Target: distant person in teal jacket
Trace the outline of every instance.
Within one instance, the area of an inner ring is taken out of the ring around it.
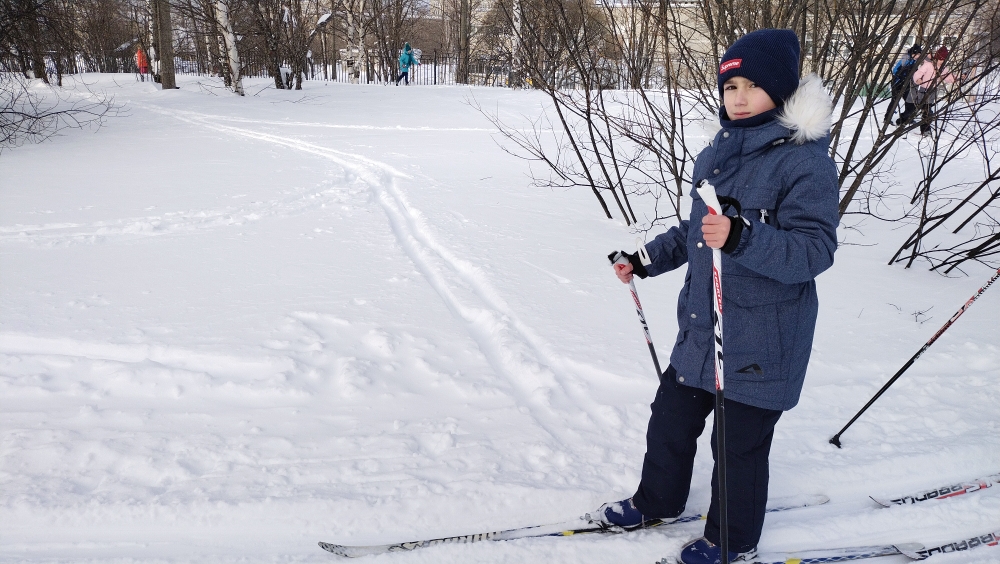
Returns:
[[[407,41],[399,57],[399,65],[400,73],[396,79],[396,85],[399,85],[400,80],[405,80],[405,84],[408,85],[409,81],[408,80],[409,70],[411,66],[418,66],[420,63],[413,54],[413,50]]]

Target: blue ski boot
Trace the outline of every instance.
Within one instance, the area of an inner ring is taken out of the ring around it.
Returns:
[[[721,547],[715,545],[703,537],[688,543],[683,547],[677,560],[678,564],[717,564],[721,563]],[[729,562],[751,562],[757,557],[757,548],[744,552],[737,552],[729,551]]]
[[[626,530],[631,530],[643,527],[650,519],[645,518],[639,510],[634,505],[631,498],[611,503],[605,504],[599,509],[599,514],[602,520],[609,524],[620,527]]]

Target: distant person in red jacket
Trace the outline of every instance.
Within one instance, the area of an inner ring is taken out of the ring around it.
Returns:
[[[135,58],[138,70],[142,81],[148,72],[149,71],[148,58],[140,46],[136,53]]]

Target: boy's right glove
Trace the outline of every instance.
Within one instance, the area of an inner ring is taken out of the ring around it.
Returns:
[[[730,231],[724,244],[720,249],[723,253],[730,254],[736,249],[740,242],[744,228],[749,226],[749,222],[742,216],[742,208],[738,200],[734,198],[723,196],[719,196],[719,201],[722,206],[728,206],[736,208],[736,217],[727,215],[731,223]]]
[[[616,255],[620,255],[626,257],[633,268],[633,274],[637,275],[640,279],[644,279],[648,277],[648,272],[642,263],[640,258],[638,252],[630,254],[624,251],[614,251],[609,254],[609,260],[614,264]]]

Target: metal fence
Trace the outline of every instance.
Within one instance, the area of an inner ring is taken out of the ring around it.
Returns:
[[[370,52],[366,60],[355,52],[338,58],[335,62],[325,64],[321,61],[306,60],[302,79],[355,84],[394,84],[400,76],[398,67],[393,60],[391,65],[381,65],[375,52]],[[416,85],[457,85],[458,59],[454,54],[442,54],[432,51],[423,53],[420,64],[409,68],[408,83]],[[512,81],[512,67],[509,57],[476,57],[470,61],[466,84],[475,86],[508,87]],[[119,52],[111,56],[91,57],[75,56],[62,72],[68,74],[92,72],[134,74],[141,79],[134,55]],[[174,59],[175,72],[179,75],[219,76],[219,65],[203,57],[189,58],[181,56]],[[257,52],[249,52],[241,55],[241,73],[243,77],[258,78],[272,78],[270,61]],[[552,65],[547,71],[546,83],[566,91],[582,87],[579,75],[559,65]],[[626,79],[620,66],[607,61],[598,74],[602,89],[630,89],[634,87]],[[664,83],[661,69],[652,71],[644,80],[644,88],[661,88]],[[291,68],[285,63],[279,69],[283,82],[290,87],[293,81]],[[55,68],[48,59],[47,72],[50,76],[55,74]],[[150,64],[150,73],[156,73],[155,64]]]
[[[400,73],[396,64],[387,69],[378,64],[376,54],[370,53],[366,64],[362,57],[341,58],[332,63],[324,64],[320,61],[307,60],[303,79],[362,84],[393,84]],[[411,84],[422,85],[457,85],[458,60],[455,55],[433,52],[423,52],[419,65],[410,68],[408,79]],[[82,73],[93,72],[138,74],[138,69],[134,56],[126,53],[96,58],[75,57],[72,68],[64,69],[65,73]],[[479,58],[470,61],[468,84],[482,86],[505,87],[509,85],[510,75],[510,65],[504,60]],[[180,75],[218,76],[217,66],[206,60],[174,57],[175,72]],[[271,78],[268,62],[254,53],[248,53],[242,56],[241,69],[243,77]],[[292,71],[286,64],[280,68],[287,80]],[[54,67],[49,71],[54,74]]]
[[[309,59],[304,66],[303,80],[314,80],[360,84],[394,84],[399,76],[399,70],[394,61],[389,65],[380,64],[377,54],[372,50],[366,59],[358,55],[357,50],[344,56],[345,50],[341,50],[341,57],[330,63]],[[418,85],[457,85],[458,59],[455,55],[432,51],[422,53],[420,64],[409,68],[408,83]],[[476,86],[509,87],[512,80],[512,66],[510,59],[499,55],[492,57],[475,57],[470,62],[466,84]],[[75,72],[139,73],[134,57],[123,54],[86,60],[78,56]],[[175,72],[180,75],[219,76],[217,64],[203,58],[194,59],[174,57]],[[260,78],[271,78],[270,61],[257,52],[241,53],[241,73],[243,77]],[[580,77],[570,70],[553,64],[548,71],[547,83],[561,89],[572,90],[580,87]],[[629,89],[633,87],[628,83],[619,65],[608,61],[601,70],[601,87],[608,89]],[[653,70],[644,82],[645,88],[656,88],[664,84],[660,73]],[[291,68],[284,63],[280,68],[282,79],[287,85],[293,82]]]
[[[348,57],[337,60],[335,64],[324,65],[309,63],[306,78],[347,83],[379,83],[384,84],[395,83],[400,76],[398,66],[394,65],[389,69],[380,68],[374,55],[370,55],[367,64],[362,57]],[[443,55],[435,52],[423,53],[419,65],[410,67],[407,78],[409,83],[420,85],[457,85],[458,58],[453,55]],[[470,61],[468,84],[484,86],[505,87],[509,84],[510,66],[502,61],[480,58]]]

